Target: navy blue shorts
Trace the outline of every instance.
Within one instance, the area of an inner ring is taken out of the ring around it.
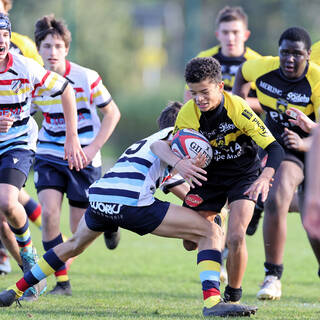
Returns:
[[[252,184],[258,177],[260,172],[260,169],[252,173],[242,177],[225,179],[224,181],[212,181],[211,182],[209,178],[208,181],[204,182],[202,187],[191,188],[184,200],[183,206],[188,207],[194,210],[198,211],[202,210],[209,211],[220,212],[227,200],[229,204],[237,200],[246,199],[250,200],[248,196],[243,194]]]
[[[101,177],[101,167],[96,168],[91,166],[89,166],[79,171],[74,170],[70,170],[68,166],[53,162],[48,160],[40,159],[36,157],[34,165],[34,180],[37,191],[37,193],[45,189],[54,189],[66,194],[71,206],[81,208],[87,208],[89,204],[88,197],[88,189],[91,184]]]
[[[162,222],[168,210],[170,203],[155,199],[154,203],[148,206],[138,207],[129,206],[118,204],[99,202],[91,202],[85,213],[85,220],[87,225],[90,230],[98,232],[103,232],[107,231],[114,232],[120,227],[136,233],[142,236],[143,235],[153,232]]]
[[[0,157],[0,183],[4,183],[16,186],[20,190],[25,183],[34,159],[34,152],[30,150],[20,149],[13,149],[3,153]]]

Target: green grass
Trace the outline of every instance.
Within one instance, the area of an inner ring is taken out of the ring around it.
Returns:
[[[180,241],[149,236],[142,237],[122,230],[122,237],[119,247],[114,251],[108,251],[105,247],[101,236],[87,251],[76,259],[72,265],[70,275],[73,291],[73,297],[62,297],[42,296],[36,303],[24,303],[22,308],[14,306],[0,309],[0,319],[16,320],[21,319],[59,319],[63,320],[78,319],[201,319],[202,294],[195,261],[197,253],[184,251]],[[283,296],[280,301],[266,302],[257,301],[255,297],[264,274],[263,270],[264,254],[262,243],[261,225],[256,235],[247,239],[249,255],[248,265],[243,284],[243,302],[256,305],[260,308],[253,319],[313,320],[320,319],[319,286],[320,282],[316,274],[317,264],[309,245],[297,214],[288,214],[288,236],[285,257],[285,271],[283,277]],[[12,261],[13,272],[1,279],[1,288],[5,288],[21,278],[21,273]],[[39,252],[43,252],[40,232],[32,226],[32,235]],[[67,210],[64,206],[63,224],[62,230],[69,235]],[[48,281],[49,290],[54,286],[54,278],[50,277]],[[34,194],[31,178],[28,184],[28,190]]]

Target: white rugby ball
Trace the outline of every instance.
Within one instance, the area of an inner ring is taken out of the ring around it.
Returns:
[[[206,155],[206,159],[205,168],[209,165],[212,159],[213,155],[213,151],[209,141],[202,134],[195,130],[191,129],[180,129],[174,136],[171,145],[171,149],[181,158],[182,158],[188,155],[192,159],[196,157],[200,152],[200,154],[204,153]]]

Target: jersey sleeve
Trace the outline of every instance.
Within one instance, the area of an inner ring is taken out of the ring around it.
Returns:
[[[45,69],[37,63],[32,60],[29,61],[32,61],[31,66],[31,74],[30,79],[32,79],[33,88],[32,95],[33,97],[38,96],[48,96],[55,97],[62,94],[68,83],[68,81],[63,77],[54,72]]]
[[[175,124],[174,130],[174,134],[178,131],[182,129],[193,129],[198,131],[200,126],[199,120],[200,116],[200,112],[198,108],[194,105],[194,101],[193,100],[189,100],[181,109],[178,114]]]
[[[320,41],[319,41],[315,43],[314,43],[311,48],[310,61],[312,61],[317,64],[320,65]]]
[[[109,104],[112,99],[111,95],[107,89],[104,85],[101,78],[97,72],[93,71],[91,71],[89,82],[90,82],[90,104],[92,104],[96,105],[96,107],[100,108],[104,107]]]
[[[229,117],[231,118],[235,125],[237,127],[244,133],[248,136],[252,138],[260,147],[264,149],[273,142],[275,141],[275,139],[269,130],[262,121],[254,112],[249,106],[244,99],[237,96],[233,96],[234,102],[234,108],[232,109],[232,113],[228,112]]]

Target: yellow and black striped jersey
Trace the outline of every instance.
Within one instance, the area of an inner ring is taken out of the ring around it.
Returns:
[[[311,50],[310,61],[311,61],[319,65],[320,65],[320,41],[319,41],[317,42],[316,42],[312,45]]]
[[[218,60],[221,66],[222,75],[222,79],[224,82],[225,90],[231,91],[235,80],[235,76],[240,65],[245,61],[254,59],[261,58],[261,55],[248,47],[246,47],[243,55],[236,57],[230,57],[224,56],[221,52],[221,46],[217,44],[217,46],[201,52],[196,57],[213,57]],[[251,89],[250,96],[255,96],[254,92]],[[252,88],[254,91],[255,87],[253,83]]]
[[[10,52],[21,54],[26,57],[30,58],[34,60],[43,66],[43,61],[37,50],[35,43],[28,37],[17,33],[16,32],[12,32],[10,42],[11,40],[10,47]]]
[[[320,67],[311,62],[307,65],[306,69],[301,77],[296,79],[287,79],[280,70],[279,57],[265,57],[260,59],[245,62],[242,67],[242,74],[245,80],[255,82],[257,89],[257,96],[261,105],[266,112],[266,116],[265,123],[279,143],[284,147],[283,139],[281,135],[286,127],[303,137],[308,135],[298,127],[293,125],[288,121],[289,117],[285,113],[288,108],[294,107],[302,111],[313,120],[318,120],[320,101]]]
[[[221,176],[230,176],[234,175],[239,176],[257,169],[260,165],[257,156],[257,145],[264,149],[270,145],[275,139],[263,122],[254,112],[249,106],[245,100],[228,92],[224,91],[222,100],[219,106],[214,110],[205,112],[201,112],[193,100],[190,100],[183,106],[178,115],[175,125],[174,134],[177,130],[188,128],[197,130],[207,138],[212,146],[213,150],[213,158],[208,168],[208,172]]]

